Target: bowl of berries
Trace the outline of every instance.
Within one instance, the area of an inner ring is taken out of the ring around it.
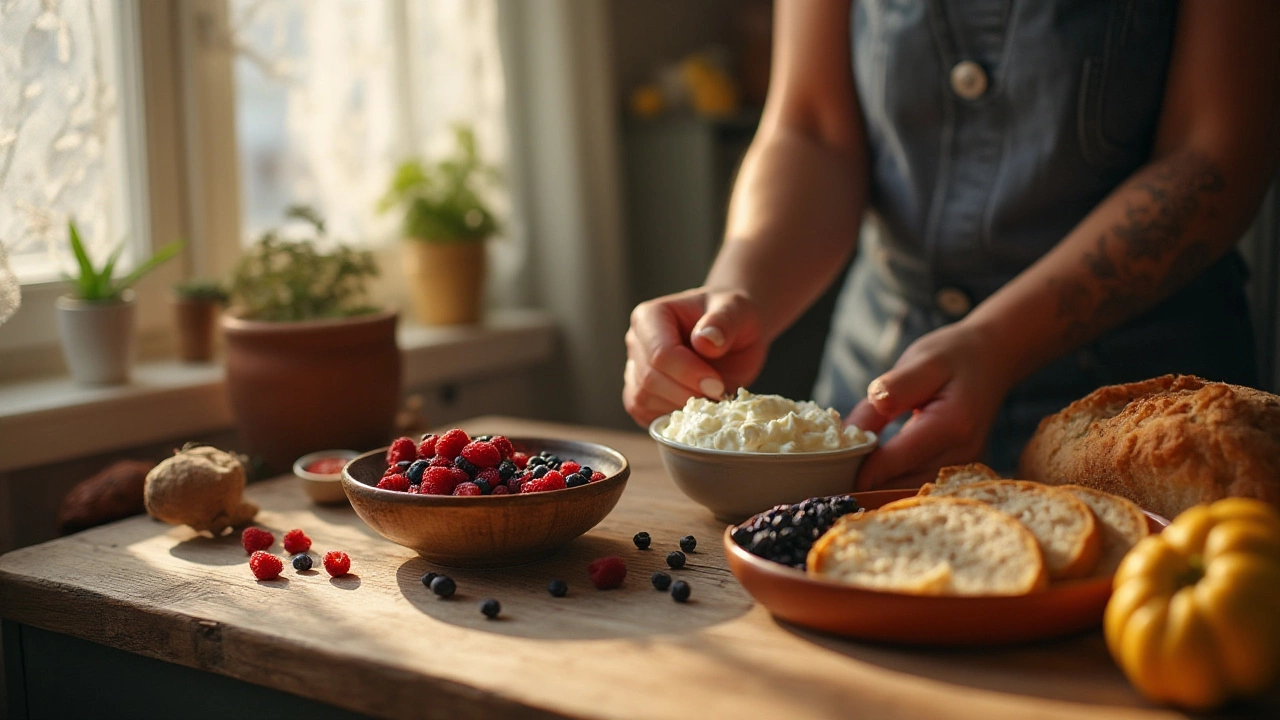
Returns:
[[[419,440],[400,437],[390,447],[368,452],[351,461],[343,470],[342,486],[356,513],[381,536],[413,550],[432,563],[452,567],[496,567],[523,564],[546,556],[593,528],[614,508],[624,489],[631,470],[625,457],[615,450],[595,443],[564,439],[481,435],[473,438],[459,428],[437,435],[428,435]]]

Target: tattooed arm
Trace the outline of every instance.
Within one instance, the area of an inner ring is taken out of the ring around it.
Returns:
[[[871,384],[868,400],[854,410],[852,421],[877,429],[907,410],[915,413],[902,432],[865,463],[858,481],[862,487],[918,484],[942,465],[979,458],[996,412],[1012,385],[1067,352],[1134,317],[1180,289],[1230,250],[1250,221],[1280,160],[1280,53],[1274,39],[1280,34],[1280,2],[1185,0],[1180,5],[1174,48],[1152,160],[1106,198],[1053,250],[973,310],[963,321],[926,335],[909,347],[893,369]]]

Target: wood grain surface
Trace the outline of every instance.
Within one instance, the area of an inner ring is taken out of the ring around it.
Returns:
[[[256,522],[279,533],[300,526],[314,539],[313,555],[340,548],[352,556],[353,576],[331,579],[323,572],[296,573],[290,566],[274,581],[255,581],[236,535],[211,540],[140,516],[0,557],[0,617],[301,695],[369,714],[395,718],[543,717],[678,718],[684,717],[1053,718],[1182,718],[1181,713],[1145,704],[1114,667],[1097,632],[1049,643],[1001,649],[946,651],[855,643],[779,623],[751,601],[730,574],[718,540],[723,528],[707,511],[684,498],[666,476],[651,440],[640,435],[491,417],[465,422],[468,431],[584,439],[615,447],[630,459],[634,473],[621,502],[606,520],[551,559],[512,569],[449,570],[459,589],[450,600],[433,597],[419,582],[424,571],[438,569],[374,533],[348,508],[313,506],[292,476],[252,485],[249,496],[263,508]],[[692,600],[683,606],[650,586],[649,575],[687,533],[700,541],[685,569],[670,573],[692,584]],[[625,558],[630,570],[622,588],[597,592],[586,579],[586,562],[610,553]],[[1228,711],[1239,716],[1280,716],[1280,693]],[[501,618],[486,621],[477,605],[486,596],[502,601]],[[568,581],[569,595],[553,599],[544,588],[553,577]],[[643,529],[654,537],[651,551],[637,551],[630,538]]]

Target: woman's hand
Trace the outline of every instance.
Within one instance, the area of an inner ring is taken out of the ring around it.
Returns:
[[[718,400],[727,392],[748,384],[757,376],[763,364],[767,349],[756,308],[743,292],[709,291],[700,288],[643,302],[634,309],[626,339],[628,358],[625,369],[623,399],[627,411],[640,425],[646,425],[658,416],[679,408],[692,396],[704,396]]]
[[[980,329],[961,322],[926,334],[908,347],[891,370],[870,383],[867,396],[850,414],[849,421],[863,429],[879,432],[892,420],[910,411],[911,416],[900,432],[867,458],[858,475],[858,490],[916,487],[933,480],[940,467],[977,461],[985,448],[988,432],[1013,381],[1012,373],[1002,366],[1000,347],[993,345]]]

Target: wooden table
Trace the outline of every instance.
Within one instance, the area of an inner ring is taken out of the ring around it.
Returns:
[[[481,418],[463,424],[469,431],[581,438],[615,446],[632,461],[633,477],[618,507],[599,527],[548,560],[508,570],[451,570],[459,591],[451,600],[436,599],[419,582],[428,565],[411,552],[374,534],[350,509],[309,505],[295,479],[283,478],[253,485],[249,496],[263,507],[257,522],[278,532],[300,526],[315,540],[314,550],[343,549],[352,556],[354,576],[332,580],[322,572],[302,577],[288,567],[281,580],[257,583],[235,536],[211,540],[140,516],[0,557],[0,598],[11,713],[14,718],[78,715],[348,717],[355,713],[398,718],[528,716],[695,718],[699,717],[1150,718],[1182,716],[1142,702],[1111,663],[1098,632],[1049,643],[1003,649],[950,651],[898,648],[839,640],[777,622],[745,594],[729,572],[719,544],[723,526],[679,493],[666,475],[651,441],[645,436],[498,418]],[[671,573],[690,582],[694,598],[683,606],[651,588],[648,578],[684,534],[696,535],[700,543],[685,569]],[[630,570],[623,588],[602,592],[588,585],[585,563],[609,553],[625,557]],[[1235,714],[1280,717],[1280,697],[1274,693],[1260,703],[1234,709]],[[502,618],[488,621],[478,612],[478,600],[492,596],[502,601]],[[552,577],[569,581],[569,596],[556,600],[544,590]],[[630,537],[643,529],[653,536],[653,550],[638,551]]]

